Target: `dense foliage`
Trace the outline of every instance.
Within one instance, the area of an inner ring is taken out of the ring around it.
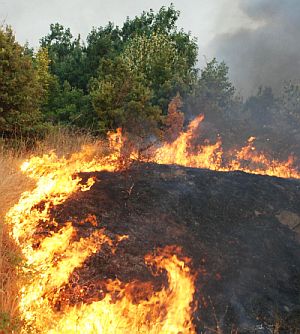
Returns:
[[[127,19],[122,28],[116,27],[110,22],[106,27],[93,28],[87,39],[86,44],[82,43],[80,37],[74,38],[69,29],[57,24],[52,24],[48,35],[41,39],[41,47],[47,48],[50,60],[50,72],[53,77],[53,82],[50,86],[49,99],[44,109],[46,117],[52,123],[92,128],[93,131],[104,133],[109,129],[130,124],[138,119],[157,126],[161,123],[161,116],[166,115],[170,100],[178,93],[184,98],[193,90],[196,79],[197,43],[189,34],[177,29],[176,23],[180,13],[171,6],[168,8],[162,7],[158,13],[151,12],[145,12],[140,16],[133,19]]]
[[[31,57],[25,53],[25,49],[18,44],[11,29],[8,27],[5,29],[0,29],[0,131],[3,136],[11,137],[15,137],[31,135],[35,135],[40,132],[43,127],[41,121],[42,116],[40,112],[39,107],[44,100],[47,89],[45,82],[42,53],[37,54],[35,64]]]
[[[126,131],[141,137],[160,133],[160,129],[173,130],[185,120],[187,121],[199,113],[205,114],[208,132],[203,134],[212,139],[219,135],[223,136],[229,145],[247,140],[247,136],[255,135],[262,145],[271,141],[275,142],[280,136],[282,152],[287,144],[298,140],[300,121],[300,86],[292,83],[286,83],[281,94],[274,95],[270,87],[259,87],[256,94],[243,101],[230,81],[228,74],[229,70],[225,63],[212,59],[201,70],[197,69],[198,50],[196,41],[191,34],[177,28],[177,23],[180,13],[172,6],[163,7],[157,12],[150,10],[132,19],[128,18],[120,28],[110,22],[105,26],[92,29],[84,43],[79,35],[74,37],[69,29],[57,23],[51,24],[49,33],[40,40],[40,48],[36,53],[27,46],[22,47],[16,42],[12,29],[1,27],[0,32],[0,130],[2,137],[39,136],[51,126],[75,127],[81,129],[87,129],[95,134],[103,134],[118,127],[123,127]],[[182,114],[169,112],[175,105],[182,110]],[[176,123],[172,128],[172,122]]]

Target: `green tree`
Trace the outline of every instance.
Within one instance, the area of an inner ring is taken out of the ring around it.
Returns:
[[[93,109],[88,91],[88,85],[91,74],[88,70],[86,50],[85,46],[81,43],[80,36],[75,40],[69,28],[65,28],[61,25],[57,23],[50,25],[50,33],[41,40],[41,49],[48,52],[50,64],[51,79],[48,83],[49,89],[48,98],[43,108],[45,119],[55,125],[59,124],[65,126],[73,126],[95,130],[97,122],[97,116]]]
[[[89,79],[90,77],[96,76],[101,60],[105,58],[114,58],[120,54],[123,48],[123,42],[121,37],[119,28],[115,27],[113,23],[109,22],[107,26],[103,27],[95,28],[94,27],[87,37],[86,56],[86,66]]]
[[[215,58],[207,63],[205,68],[201,71],[201,75],[199,81],[199,92],[204,101],[214,104],[217,108],[223,110],[227,108],[231,105],[232,99],[234,95],[235,90],[232,84],[229,79],[228,73],[229,69],[227,65],[224,62],[218,63]]]
[[[161,7],[159,11],[156,13],[152,10],[143,13],[139,16],[137,16],[133,19],[127,18],[127,19],[122,28],[120,33],[125,44],[136,36],[145,36],[150,37],[154,34],[163,34],[168,36],[173,42],[177,51],[180,55],[184,56],[189,67],[192,68],[196,65],[198,52],[197,44],[195,38],[192,38],[191,34],[178,29],[176,24],[180,16],[180,11],[176,10],[172,4],[168,7]]]
[[[127,63],[131,71],[143,77],[145,85],[149,87],[153,92],[152,103],[160,106],[164,113],[167,114],[168,106],[171,99],[178,93],[184,97],[191,91],[196,79],[196,73],[193,67],[190,67],[186,55],[181,53],[178,48],[172,37],[164,33],[159,32],[155,32],[149,35],[138,35],[128,42],[122,56]]]
[[[221,124],[227,116],[233,105],[235,89],[229,79],[227,65],[223,62],[219,63],[216,59],[213,59],[207,63],[205,68],[202,69],[193,93],[188,100],[187,106],[185,112],[192,115],[197,111],[197,113],[203,113],[207,121],[217,122]]]
[[[143,13],[133,19],[127,19],[122,28],[115,27],[111,22],[104,28],[93,29],[88,37],[86,50],[87,54],[88,67],[90,70],[90,76],[94,76],[96,69],[104,59],[120,57],[127,63],[131,71],[135,72],[135,76],[143,77],[144,82],[143,85],[149,88],[152,92],[152,96],[151,101],[153,105],[159,105],[162,109],[164,114],[167,114],[168,104],[173,97],[178,93],[184,98],[191,91],[194,85],[197,72],[195,66],[197,59],[197,45],[196,40],[192,38],[190,34],[178,29],[176,25],[180,12],[174,9],[172,4],[169,8],[163,7],[156,13],[152,10]]]
[[[164,33],[168,35],[173,33],[176,29],[176,23],[180,15],[179,11],[174,9],[174,7],[172,4],[167,8],[163,6],[156,14],[152,9],[146,13],[145,11],[139,16],[137,16],[133,19],[127,18],[121,30],[121,34],[123,39],[125,43],[133,37],[137,35],[145,35],[149,36],[156,32]]]
[[[41,103],[44,104],[47,102],[48,98],[49,89],[54,79],[49,70],[50,61],[47,49],[41,47],[36,54],[32,56],[34,61],[34,66],[36,70],[37,78],[40,87],[42,98]]]
[[[104,132],[110,129],[114,129],[120,126],[131,132],[138,132],[142,133],[147,130],[146,128],[159,121],[161,112],[160,108],[151,104],[152,91],[142,83],[144,79],[131,70],[127,63],[120,57],[116,57],[114,60],[108,59],[102,62],[99,72],[99,77],[91,82],[91,95],[94,108],[99,117],[99,127]]]
[[[34,135],[43,128],[41,121],[41,114],[39,108],[44,99],[45,90],[41,88],[39,79],[39,71],[34,68],[33,62],[31,56],[27,54],[26,50],[16,42],[15,37],[10,27],[0,28],[0,131],[2,135],[10,137],[23,135],[25,136]]]
[[[41,47],[47,49],[48,51],[50,62],[50,72],[57,77],[61,85],[63,85],[65,81],[68,81],[72,87],[80,88],[86,91],[89,78],[86,69],[86,58],[85,49],[81,42],[80,36],[74,39],[69,28],[65,28],[59,24],[50,24],[50,33],[41,39]]]
[[[196,81],[197,43],[189,34],[177,29],[176,24],[180,13],[172,5],[167,8],[163,7],[156,13],[151,10],[132,20],[128,18],[121,29],[110,22],[106,27],[93,28],[87,38],[86,46],[80,41],[80,37],[74,39],[70,30],[59,24],[52,24],[48,35],[41,40],[41,47],[47,48],[50,61],[50,72],[56,79],[57,83],[50,85],[50,96],[45,111],[49,118],[56,123],[61,122],[74,124],[75,120],[82,119],[82,109],[86,119],[95,121],[95,113],[98,118],[99,127],[102,132],[120,125],[126,126],[135,119],[136,125],[138,119],[146,120],[151,123],[160,123],[161,115],[167,115],[169,101],[178,93],[184,98],[191,92]],[[82,100],[79,104],[70,103],[70,98],[75,95]]]
[[[69,127],[68,126],[86,129],[93,131],[96,133],[99,132],[98,125],[98,118],[92,107],[90,96],[86,94],[82,90],[75,87],[71,87],[68,81],[65,81],[62,88],[57,79],[54,78],[50,85],[48,100],[43,110],[45,119],[52,124]]]

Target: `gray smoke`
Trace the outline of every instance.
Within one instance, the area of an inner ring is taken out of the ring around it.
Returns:
[[[277,92],[284,81],[289,81],[300,82],[300,0],[239,0],[240,7],[247,16],[257,23],[257,28],[244,27],[233,33],[218,35],[213,41],[210,46],[211,53],[216,55],[219,60],[224,60],[230,68],[230,72],[231,78],[242,95],[248,95],[256,92],[259,85],[263,85],[272,86]]]

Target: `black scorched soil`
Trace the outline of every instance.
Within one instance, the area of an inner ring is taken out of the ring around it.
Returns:
[[[73,238],[87,237],[97,228],[105,228],[105,233],[113,239],[117,235],[128,235],[128,239],[119,244],[114,255],[109,247],[103,249],[85,262],[84,266],[73,273],[69,283],[61,289],[59,299],[55,305],[58,309],[64,304],[89,303],[103,298],[106,292],[102,281],[117,278],[125,283],[137,280],[144,282],[152,281],[155,290],[166,284],[166,275],[154,276],[144,262],[144,256],[158,248],[170,245],[181,246],[185,255],[191,258],[193,270],[198,272],[195,300],[199,303],[193,319],[198,333],[215,333],[218,325],[224,333],[235,333],[233,329],[238,329],[238,333],[274,333],[278,328],[278,333],[300,333],[300,253],[299,240],[300,220],[300,181],[235,172],[227,173],[181,167],[150,164],[140,164],[126,171],[115,173],[83,173],[79,175],[85,181],[92,176],[98,179],[89,191],[75,193],[64,204],[52,208],[52,216],[61,226],[70,221],[78,230],[78,234]],[[86,218],[94,215],[98,223],[82,223]],[[140,292],[138,298],[148,298]]]

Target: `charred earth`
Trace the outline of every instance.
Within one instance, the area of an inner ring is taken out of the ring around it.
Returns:
[[[281,333],[296,333],[300,325],[300,253],[299,240],[300,218],[300,182],[296,180],[247,174],[242,172],[217,172],[192,168],[151,164],[137,164],[127,171],[112,173],[107,172],[81,173],[82,183],[93,177],[97,180],[88,192],[76,192],[64,203],[52,208],[51,215],[58,224],[57,228],[70,221],[78,231],[76,238],[89,236],[96,228],[105,228],[105,234],[112,238],[116,235],[127,235],[128,239],[119,244],[115,252],[103,249],[86,260],[83,266],[72,273],[68,284],[61,288],[55,306],[58,310],[65,304],[89,303],[103,298],[106,292],[100,282],[116,278],[125,283],[135,281],[152,283],[154,290],[159,290],[166,282],[165,274],[154,275],[144,263],[145,255],[168,245],[176,245],[182,248],[184,255],[192,259],[191,266],[197,275],[193,320],[197,333],[212,333],[219,329],[224,333],[232,333],[236,329],[240,333],[272,333],[276,328]],[[136,294],[136,302],[148,296],[146,290]],[[82,224],[86,217],[94,217],[89,220]]]

